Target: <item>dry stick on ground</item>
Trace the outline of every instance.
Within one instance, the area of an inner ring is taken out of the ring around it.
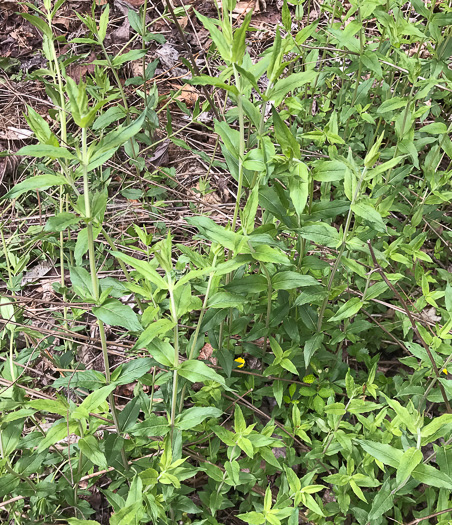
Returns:
[[[410,321],[413,330],[419,339],[424,349],[425,349],[430,360],[437,379],[440,379],[440,373],[429,347],[421,335],[418,329],[414,319],[405,301],[386,276],[382,268],[379,264],[377,260],[373,249],[370,240],[367,241],[372,259],[376,269],[380,274],[384,281],[397,297],[402,305]],[[452,409],[450,405],[443,385],[439,381],[439,387],[448,413],[452,413]]]
[[[443,514],[449,513],[452,512],[452,508],[450,508],[440,511],[439,511],[424,517],[418,518],[408,523],[407,525],[416,525],[422,521],[439,516]]]

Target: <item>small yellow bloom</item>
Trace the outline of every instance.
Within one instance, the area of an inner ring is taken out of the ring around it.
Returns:
[[[241,357],[238,358],[234,360],[234,361],[238,363],[237,367],[239,368],[243,368],[245,364],[245,360]]]
[[[442,370],[444,374],[448,374],[448,370],[446,368],[442,368],[444,369]]]
[[[312,374],[310,374],[303,377],[303,382],[305,383],[312,384],[315,380],[315,376]]]

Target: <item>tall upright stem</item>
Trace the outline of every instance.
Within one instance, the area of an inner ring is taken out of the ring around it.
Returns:
[[[353,213],[352,208],[359,194],[362,182],[367,171],[367,167],[364,167],[351,202],[344,229],[342,241],[339,252],[331,271],[327,288],[327,296],[325,297],[320,310],[317,325],[317,331],[320,332],[322,327],[323,318],[326,308],[336,272],[338,268],[346,246],[346,243],[349,230]]]
[[[67,117],[65,105],[63,78],[55,48],[54,41],[48,38],[51,51],[54,70],[53,74],[54,82],[57,81],[60,100],[59,116],[59,120],[61,128],[61,139],[63,148],[67,146]],[[59,235],[60,247],[60,283],[63,293],[63,300],[66,304],[65,278],[64,265],[64,233],[62,230]],[[60,165],[66,178],[71,182],[72,178],[69,173],[66,159],[60,159]],[[64,212],[64,202],[65,200],[64,187],[61,185],[59,199],[59,213]],[[67,317],[68,309],[65,305],[63,311],[64,325],[65,329],[68,329]],[[52,17],[50,11],[47,16],[48,25],[52,30]],[[65,340],[65,345],[68,343]]]
[[[215,273],[214,271],[210,274],[204,299],[202,307],[195,332],[193,336],[193,340],[188,356],[188,360],[193,359],[194,355],[203,319],[207,308],[207,304],[213,279]],[[182,389],[179,405],[179,411],[181,411],[183,407],[186,386],[184,385]],[[213,265],[214,269],[216,265],[217,255],[214,255]]]
[[[177,401],[178,379],[178,372],[177,367],[179,363],[179,346],[178,323],[177,313],[174,295],[173,284],[171,277],[168,273],[166,278],[168,279],[171,310],[172,319],[175,324],[174,329],[174,361],[173,365],[175,368],[173,372],[172,400],[171,403],[171,442],[173,442],[173,438],[175,423]]]
[[[88,249],[92,289],[93,297],[97,305],[100,296],[99,291],[99,287],[95,259],[95,252],[93,230],[89,196],[88,163],[87,138],[86,128],[82,127],[82,155],[83,177],[85,212],[87,220]],[[110,384],[111,380],[107,343],[104,325],[102,321],[98,319],[99,332],[105,371],[106,384]],[[110,393],[108,397],[114,423],[118,437],[120,434],[120,428],[118,416],[114,399],[113,393]],[[123,446],[121,449],[121,456],[124,467],[127,471],[129,468],[127,459]]]
[[[237,96],[237,105],[239,121],[240,140],[239,145],[239,155],[238,164],[239,168],[238,177],[238,185],[236,205],[235,204],[232,226],[232,230],[235,231],[239,208],[240,208],[240,202],[243,184],[243,165],[245,146],[245,139],[244,116],[242,100],[242,96],[240,92],[240,82],[238,74],[234,64],[233,68],[234,72],[236,85],[240,93]]]

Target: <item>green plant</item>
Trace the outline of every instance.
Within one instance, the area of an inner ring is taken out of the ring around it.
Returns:
[[[105,162],[126,151],[137,175],[147,170],[144,154],[152,145],[148,139],[163,115],[156,88],[145,89],[154,72],[145,62],[146,42],[156,39],[146,27],[146,3],[140,14],[129,14],[130,23],[141,39],[141,47],[112,56],[105,45],[109,8],[80,17],[91,33],[76,42],[103,49],[93,79],[77,84],[65,74],[65,58],[56,56],[51,22],[64,0],[52,5],[46,0],[45,10],[25,17],[42,32],[50,69],[38,72],[58,110],[59,135],[30,107],[26,118],[39,143],[23,147],[18,154],[38,158],[37,174],[14,186],[2,200],[19,209],[34,206],[30,191],[38,191],[56,212],[33,238],[59,255],[61,272],[69,265],[69,286],[62,275],[56,291],[64,300],[58,335],[66,340],[49,355],[59,375],[52,383],[52,396],[28,399],[28,368],[55,340],[32,326],[20,301],[21,273],[31,260],[3,222],[0,270],[9,286],[0,303],[2,364],[0,493],[9,512],[20,524],[62,519],[74,524],[95,523],[88,490],[99,486],[112,523],[260,524],[337,523],[367,524],[449,522],[451,518],[452,390],[446,375],[451,358],[452,297],[448,259],[450,235],[448,212],[452,155],[450,113],[450,6],[418,1],[324,2],[315,22],[293,29],[315,6],[308,0],[294,3],[296,25],[285,1],[272,46],[253,58],[246,43],[254,22],[250,13],[237,26],[233,23],[234,1],[224,2],[217,20],[195,12],[212,39],[208,59],[219,75],[195,75],[189,83],[211,91],[205,103],[194,105],[191,122],[174,132],[169,109],[166,127],[168,139],[230,175],[237,198],[226,223],[198,213],[185,217],[186,238],[174,227],[148,232],[144,223],[130,224],[125,234],[117,235],[107,222],[113,174]],[[220,96],[227,111],[214,122],[222,157],[211,159],[182,140],[184,130],[208,110]],[[104,371],[88,370],[75,354],[79,321],[95,317]],[[142,108],[130,107],[118,67],[135,58],[142,59],[142,76],[128,84],[142,87]],[[126,351],[111,372],[111,344],[105,324]],[[164,213],[167,202],[142,202],[148,213]],[[100,265],[110,270],[119,266],[120,278],[100,277]],[[35,343],[19,350],[19,330]],[[130,396],[119,411],[117,398],[128,385]],[[112,73],[116,86],[110,86],[107,71]],[[109,247],[96,242],[102,235]]]

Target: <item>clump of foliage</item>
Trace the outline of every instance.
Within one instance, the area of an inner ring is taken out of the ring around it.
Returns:
[[[111,56],[104,46],[109,20],[108,6],[81,17],[88,35],[72,41],[100,53],[94,75],[77,84],[65,74],[72,57],[57,57],[52,21],[65,0],[44,0],[42,9],[23,15],[41,31],[48,68],[35,72],[56,108],[50,111],[55,127],[30,107],[26,118],[38,141],[18,153],[38,159],[32,170],[24,169],[24,179],[4,196],[2,205],[25,211],[34,207],[37,190],[51,215],[43,227],[30,226],[26,248],[17,234],[5,239],[7,220],[3,220],[0,268],[8,290],[1,296],[1,431],[0,492],[2,508],[15,523],[65,522],[78,525],[98,523],[89,498],[97,489],[108,507],[108,523],[198,524],[237,523],[280,525],[325,524],[447,523],[452,519],[452,388],[446,372],[451,359],[452,291],[448,261],[451,240],[449,210],[452,153],[450,111],[452,39],[450,29],[452,13],[446,2],[383,0],[325,1],[319,18],[301,26],[313,7],[311,0],[285,3],[272,45],[253,61],[246,47],[253,20],[248,13],[237,27],[233,22],[234,0],[224,1],[218,20],[195,13],[213,40],[208,59],[217,64],[218,76],[194,75],[190,83],[221,95],[227,111],[213,121],[222,156],[212,162],[229,173],[236,185],[236,203],[227,226],[201,213],[186,218],[187,231],[202,241],[195,250],[171,230],[153,238],[137,223],[120,238],[106,219],[114,170],[105,164],[121,150],[137,175],[152,180],[145,158],[162,115],[158,90],[149,86],[155,64],[129,83],[139,87],[140,104],[129,105],[118,73],[123,64],[146,56],[146,42],[158,38],[147,29],[143,13],[129,12],[130,23],[143,43],[143,47]],[[44,253],[58,261],[61,281],[53,286],[62,307],[54,317],[59,339],[32,325],[21,302],[23,270]],[[104,372],[84,368],[77,353],[86,320],[97,325]],[[30,395],[28,368],[45,355],[55,367],[51,394]],[[123,340],[128,349],[121,364],[110,371],[111,346]],[[202,112],[212,111],[211,98],[191,109],[177,102],[196,124]],[[115,391],[133,383],[132,398],[119,409]],[[190,149],[173,129],[168,115],[166,134],[176,145]],[[210,344],[217,365],[199,355]],[[154,195],[146,195],[145,204],[152,211],[159,205]],[[114,344],[105,327],[118,327]],[[121,275],[100,277],[100,267]]]

